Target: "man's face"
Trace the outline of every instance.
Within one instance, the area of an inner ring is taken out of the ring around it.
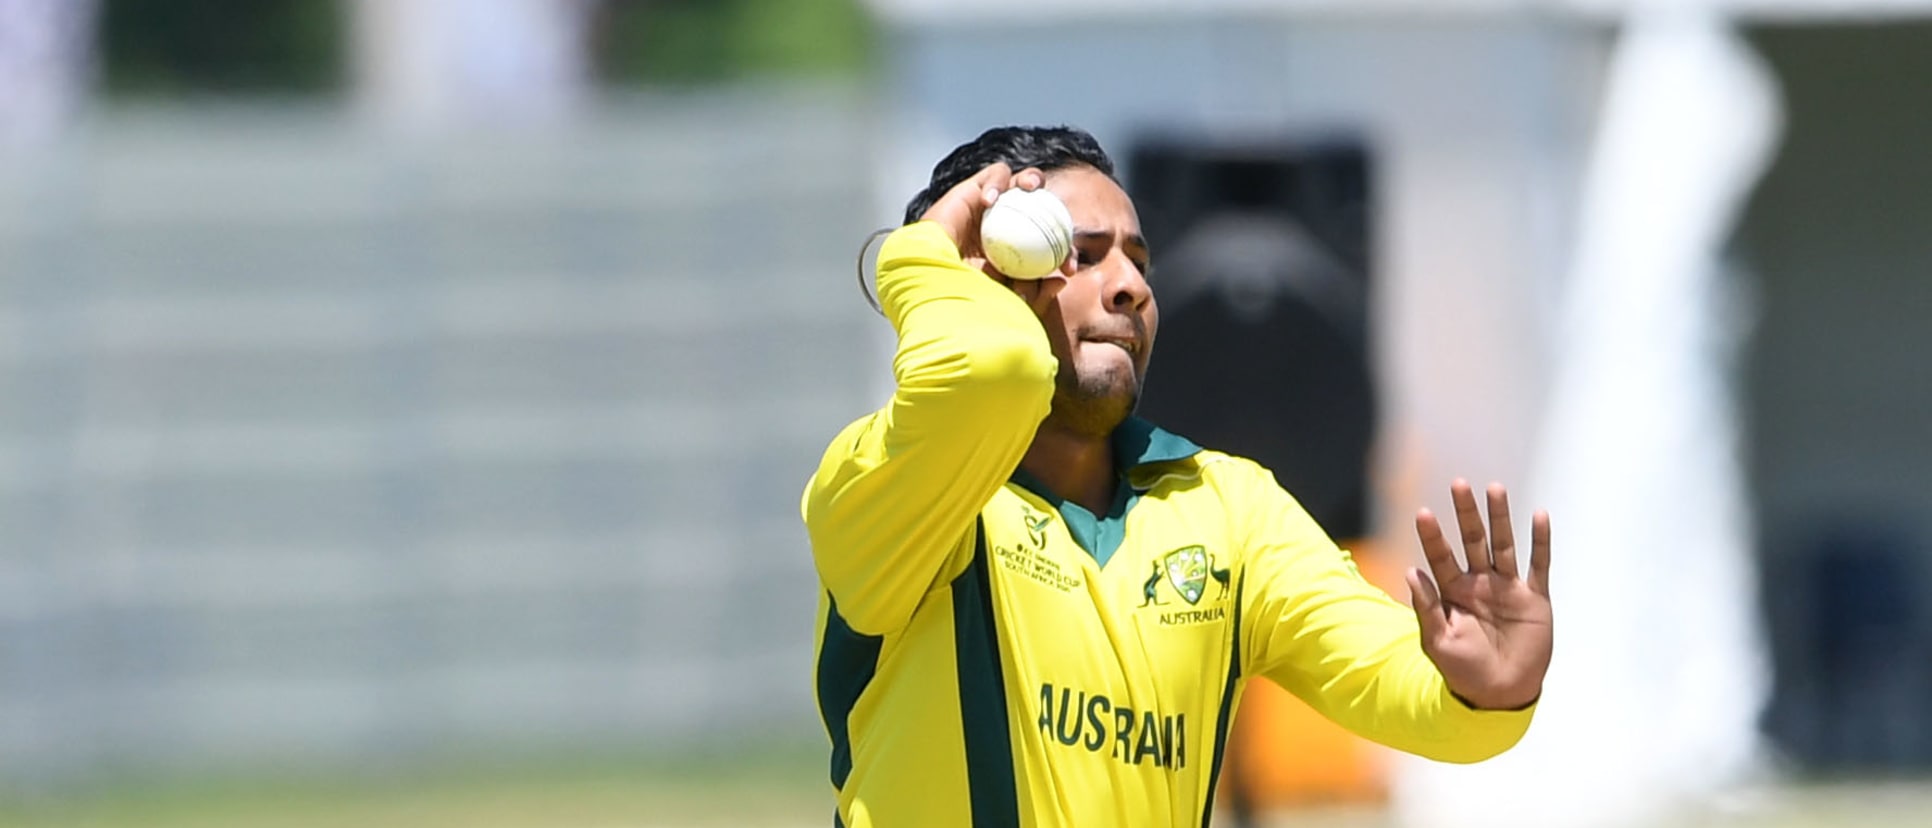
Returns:
[[[1059,368],[1050,420],[1084,433],[1103,437],[1133,412],[1144,380],[1158,324],[1158,310],[1145,276],[1149,263],[1149,253],[1134,206],[1124,190],[1109,177],[1087,166],[1057,170],[1046,175],[1046,188],[1065,202],[1073,220],[1076,270],[1043,318]]]

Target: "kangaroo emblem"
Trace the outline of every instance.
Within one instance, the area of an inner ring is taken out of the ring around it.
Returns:
[[[1152,573],[1143,585],[1144,602],[1141,607],[1164,604],[1159,598],[1158,586],[1164,577],[1161,561],[1153,561],[1152,566]]]

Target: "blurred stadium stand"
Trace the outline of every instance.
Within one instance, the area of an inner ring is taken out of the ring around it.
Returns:
[[[818,744],[809,680],[814,589],[795,498],[829,434],[871,405],[872,373],[823,367],[875,363],[879,325],[850,282],[868,201],[862,177],[870,121],[859,97],[833,92],[660,98],[613,107],[568,135],[394,144],[320,109],[188,105],[103,116],[76,141],[0,186],[0,786],[73,782],[102,771],[355,763],[489,745],[519,749],[563,745],[649,751],[701,740]]]

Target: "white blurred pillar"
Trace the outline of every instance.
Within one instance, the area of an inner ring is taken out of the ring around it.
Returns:
[[[1536,724],[1521,745],[1500,759],[1468,768],[1405,759],[1396,780],[1397,807],[1403,825],[1499,828],[1560,825],[1572,828],[1651,825],[1708,804],[1714,794],[1749,777],[1761,758],[1757,721],[1769,680],[1758,629],[1737,419],[1729,386],[1736,314],[1726,292],[1721,253],[1745,199],[1768,161],[1781,121],[1770,72],[1723,20],[1711,13],[1660,2],[1632,13],[1611,63],[1605,104],[1585,182],[1578,242],[1555,332],[1556,371],[1529,487],[1553,513],[1556,655]]]
[[[78,111],[92,80],[96,3],[92,0],[0,0],[0,151],[50,142]]]
[[[364,109],[386,124],[409,129],[454,129],[475,126],[527,127],[551,125],[568,120],[584,106],[592,81],[586,36],[594,0],[353,0],[357,88]]]

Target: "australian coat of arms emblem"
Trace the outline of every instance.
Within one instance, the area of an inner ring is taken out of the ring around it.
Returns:
[[[1141,606],[1166,603],[1159,598],[1159,583],[1165,579],[1179,595],[1191,605],[1198,603],[1206,588],[1207,581],[1211,578],[1219,585],[1221,593],[1225,594],[1231,583],[1230,569],[1214,567],[1215,558],[1200,545],[1191,545],[1173,551],[1153,562],[1152,573],[1143,585],[1144,600]]]
[[[1196,604],[1204,592],[1209,572],[1209,562],[1204,547],[1195,545],[1182,548],[1169,553],[1163,559],[1164,570],[1171,585],[1190,604]]]

